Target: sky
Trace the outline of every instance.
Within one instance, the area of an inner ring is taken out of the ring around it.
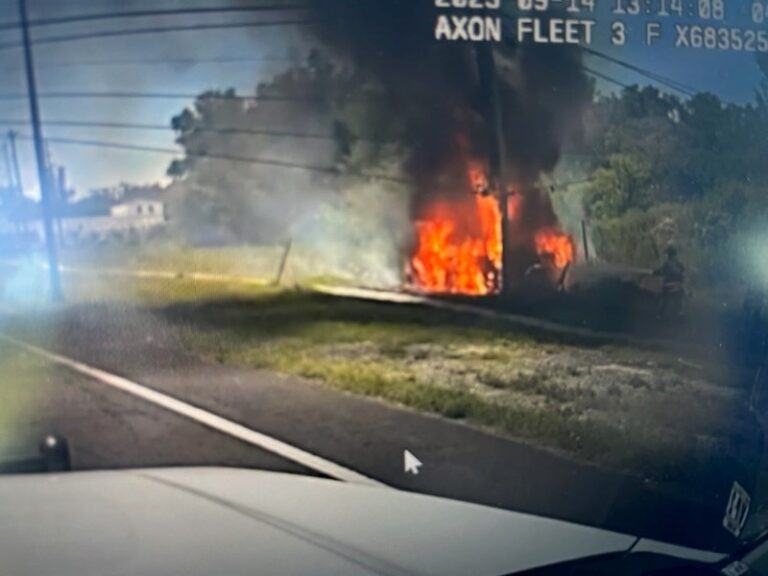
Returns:
[[[236,88],[240,93],[253,93],[257,83],[282,71],[301,56],[303,41],[298,28],[271,28],[214,30],[84,40],[75,42],[36,46],[34,52],[39,94],[56,91],[181,93],[196,94],[208,89]],[[96,140],[162,147],[174,147],[174,132],[45,126],[45,120],[170,124],[172,118],[193,100],[145,100],[43,99],[40,103],[45,135],[52,138],[59,137]],[[53,163],[67,166],[69,183],[82,194],[91,189],[115,185],[121,182],[149,183],[163,180],[171,156],[49,143]],[[266,15],[241,13],[217,15],[160,17],[91,23],[87,25],[50,26],[34,31],[34,38],[121,28],[252,21],[296,19],[290,12]],[[122,0],[30,0],[30,19],[88,13],[198,6],[233,5],[215,0],[190,1],[148,0],[129,2]],[[1,93],[25,93],[22,52],[17,49],[0,50]],[[3,124],[3,120],[26,120],[30,117],[28,100],[0,101],[0,130],[16,129],[23,134],[31,134],[30,127]],[[28,196],[37,196],[34,152],[30,141],[19,141],[19,155]],[[126,60],[207,60],[231,57],[254,60],[228,63],[116,64]],[[17,20],[14,1],[6,0],[0,8],[0,22]],[[0,44],[21,38],[17,32],[0,33]],[[111,65],[95,65],[107,61]],[[0,183],[4,176],[0,169]]]
[[[601,31],[595,38],[594,48],[641,68],[671,78],[699,92],[711,92],[718,95],[721,99],[742,104],[754,101],[755,91],[760,81],[760,73],[753,54],[745,52],[719,51],[675,47],[676,35],[674,24],[700,25],[707,24],[687,14],[687,7],[693,4],[693,0],[682,0],[685,10],[682,18],[667,18],[642,14],[635,16],[618,16],[612,13],[617,1],[627,4],[629,0],[595,0],[597,9],[595,16]],[[751,20],[751,0],[726,0],[726,19],[718,25],[723,27],[745,29],[759,29]],[[645,84],[649,82],[647,78],[605,61],[588,57],[589,64],[601,72],[626,82]],[[612,45],[610,39],[610,24],[619,20],[627,25],[627,44],[621,47]],[[646,26],[651,22],[661,23],[662,37],[650,47],[645,45]],[[641,0],[644,6],[647,1],[650,10],[657,9],[661,0]],[[602,81],[598,85],[606,91],[616,89]],[[668,6],[670,0],[664,0]]]
[[[308,51],[301,27],[283,26],[252,29],[213,30],[105,38],[37,45],[34,49],[39,91],[142,92],[196,94],[208,89],[236,88],[240,93],[252,93],[256,84],[286,69]],[[648,17],[624,17],[633,40],[623,47],[611,46],[606,29],[616,17],[610,13],[615,0],[596,0],[599,29],[593,47],[631,64],[674,79],[695,90],[712,92],[727,100],[742,103],[752,100],[760,77],[752,55],[672,48],[674,37],[671,23],[663,22],[666,27],[661,43],[648,49],[640,42]],[[147,146],[174,147],[173,132],[45,126],[45,120],[170,124],[170,118],[191,104],[192,100],[148,100],[40,99],[45,136],[116,142]],[[67,166],[69,183],[82,195],[93,189],[117,185],[120,181],[141,184],[163,181],[171,156],[52,143],[48,144],[53,163]],[[159,17],[49,26],[34,29],[33,38],[137,27],[295,19],[295,12],[263,14],[234,13]],[[233,6],[237,0],[28,0],[31,19],[89,13],[198,6]],[[25,93],[21,49],[1,47],[20,38],[18,31],[0,31],[0,93]],[[28,126],[3,123],[29,119],[27,100],[0,100],[0,132],[13,128],[23,135],[31,133]],[[648,78],[615,64],[589,56],[587,66],[624,84],[649,84]],[[29,140],[19,141],[19,154],[27,195],[38,196],[33,149]],[[743,8],[752,3],[729,2],[734,17],[727,24],[749,26]],[[0,23],[17,21],[16,1],[7,0],[0,5]],[[602,93],[617,90],[616,86],[599,79],[598,86]],[[164,60],[164,63],[124,64],[125,60]],[[224,63],[203,62],[223,58],[250,60]],[[166,62],[179,59],[198,60],[198,64]],[[240,4],[257,4],[264,1],[240,0]],[[0,162],[0,185],[5,176]]]

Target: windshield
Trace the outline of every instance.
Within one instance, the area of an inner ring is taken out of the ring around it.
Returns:
[[[36,456],[41,438],[66,441],[73,471],[182,466],[223,466],[287,472],[405,490],[574,522],[701,550],[730,553],[768,528],[763,426],[768,408],[768,235],[768,3],[715,0],[310,0],[304,2],[29,0],[0,7],[0,381],[0,460],[10,463]]]

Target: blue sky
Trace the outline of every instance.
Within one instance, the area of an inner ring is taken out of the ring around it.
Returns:
[[[167,92],[196,94],[204,90],[233,87],[242,93],[252,93],[258,81],[280,72],[302,51],[301,31],[284,27],[193,32],[86,40],[64,44],[44,45],[35,48],[39,91],[104,91]],[[161,180],[172,157],[143,153],[80,147],[51,143],[50,148],[54,163],[67,165],[70,183],[82,193],[91,188],[113,185],[123,181],[146,183]],[[41,99],[42,120],[71,120],[169,124],[170,118],[192,102],[181,100],[61,100]],[[216,0],[152,1],[117,2],[106,0],[30,0],[31,18],[122,10],[217,5]],[[139,27],[286,18],[282,15],[241,14],[233,14],[124,20],[75,26],[47,27],[34,33],[39,37],[132,26]],[[152,146],[173,147],[173,133],[112,129],[45,127],[46,136],[102,140]],[[56,63],[143,59],[214,59],[219,57],[254,57],[254,62],[158,65],[60,66]],[[25,92],[21,50],[0,50],[1,92]],[[25,184],[30,194],[37,188],[33,150],[30,142],[20,142],[20,156]],[[0,101],[0,120],[30,118],[27,100]],[[6,1],[0,9],[0,21],[16,20],[15,2]],[[0,44],[18,39],[18,32],[0,33]],[[285,60],[281,62],[258,62],[260,58]],[[23,133],[31,133],[27,127],[13,127]],[[0,131],[9,128],[0,122]]]
[[[285,69],[291,61],[307,51],[300,29],[282,27],[253,29],[172,33],[131,37],[105,38],[35,47],[39,91],[126,91],[199,93],[204,90],[233,87],[243,93],[252,92],[256,84]],[[637,39],[621,49],[610,46],[606,32],[599,33],[594,47],[628,62],[669,77],[701,91],[711,91],[730,101],[750,102],[760,77],[752,55],[675,49],[670,46],[673,39],[671,24],[662,43],[650,49],[640,43],[646,19],[639,17],[625,17]],[[171,157],[144,153],[81,147],[52,143],[50,149],[54,163],[67,165],[70,183],[82,193],[90,189],[124,182],[147,183],[161,180]],[[43,119],[165,124],[191,101],[175,100],[79,100],[41,100]],[[234,0],[30,0],[31,18],[130,9],[150,9],[194,6],[231,5]],[[286,17],[243,13],[128,20],[50,27],[34,31],[37,37],[106,29],[215,22],[221,23]],[[110,129],[45,127],[47,136],[111,141],[150,146],[173,147],[173,133]],[[209,59],[233,57],[278,59],[282,62],[247,62],[206,64],[74,66],[65,63],[136,59]],[[25,91],[21,52],[17,49],[0,50],[1,93]],[[594,69],[626,83],[648,83],[648,79],[615,64],[592,58],[587,63]],[[35,163],[30,142],[21,141],[20,154],[25,184],[30,195],[36,195]],[[0,120],[29,118],[27,101],[0,101]],[[607,31],[612,0],[597,0],[599,27]],[[16,20],[16,1],[7,0],[0,7],[0,22]],[[19,39],[18,31],[0,32],[0,44]],[[605,92],[616,88],[601,81],[598,85]],[[741,15],[730,23],[748,24]],[[27,134],[27,127],[13,127]],[[0,183],[5,178],[0,168]],[[9,127],[0,123],[2,132]]]
[[[674,24],[704,24],[685,15],[681,18],[650,17],[645,15],[619,17],[611,14],[616,0],[596,0],[597,10],[596,17],[601,33],[596,34],[594,48],[642,68],[673,79],[698,91],[708,91],[716,94],[725,100],[741,103],[753,101],[756,89],[760,81],[760,73],[753,54],[742,52],[731,52],[677,48],[673,46],[676,38]],[[751,20],[751,0],[726,0],[726,20],[719,25],[751,29],[759,28]],[[626,82],[644,84],[649,82],[647,78],[599,59],[589,58],[589,63],[592,68]],[[628,39],[626,46],[618,47],[611,45],[609,34],[610,23],[617,20],[627,23]],[[648,22],[659,22],[662,26],[662,38],[650,48],[643,43]],[[599,82],[599,86],[604,90],[615,90],[614,86]],[[654,5],[658,5],[659,0],[649,0]],[[686,4],[691,0],[683,0]]]

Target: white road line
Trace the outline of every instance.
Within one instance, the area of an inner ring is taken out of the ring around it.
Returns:
[[[4,334],[0,333],[0,340],[18,348],[23,349],[114,388],[137,397],[217,431],[223,433],[327,476],[343,481],[371,486],[387,487],[387,485],[340,465],[263,434],[177,399],[121,377],[29,344]]]

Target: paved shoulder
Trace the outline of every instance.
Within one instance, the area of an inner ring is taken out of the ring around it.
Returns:
[[[140,384],[394,487],[595,525],[690,546],[721,548],[728,542],[718,529],[722,511],[677,495],[662,493],[634,478],[580,464],[543,450],[501,438],[457,423],[334,391],[301,379],[267,372],[208,363],[185,351],[182,342],[162,321],[149,315],[112,313],[71,317],[60,326],[62,336],[53,343],[56,352]],[[424,463],[417,475],[405,473],[402,452],[407,449]],[[172,416],[156,413],[158,421]],[[253,465],[247,458],[241,459],[243,466]],[[656,521],[660,516],[667,519],[662,526]],[[209,464],[222,463],[214,455]],[[106,393],[96,382],[92,387]]]

